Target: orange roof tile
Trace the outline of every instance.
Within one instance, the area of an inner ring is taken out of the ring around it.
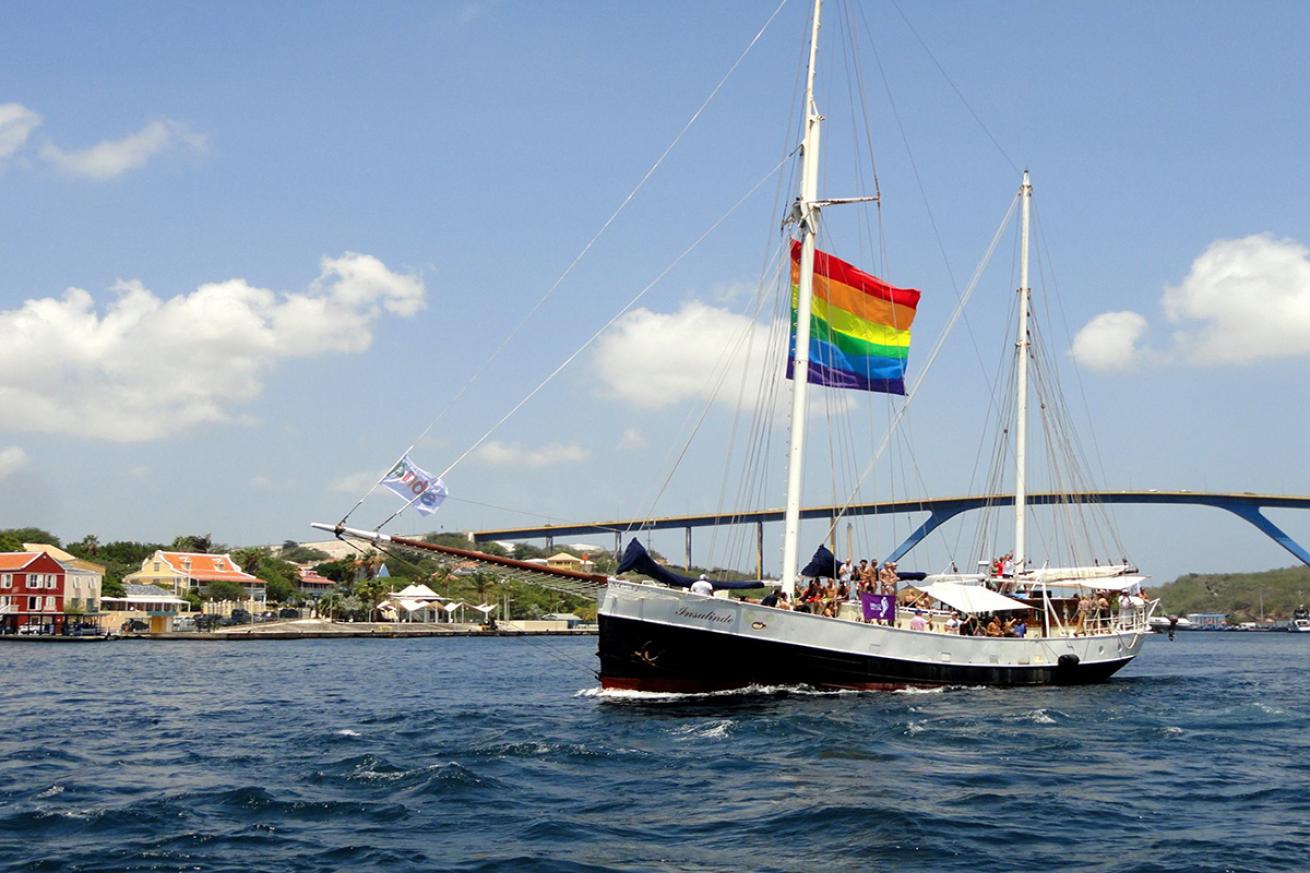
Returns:
[[[42,553],[37,552],[4,552],[0,554],[0,571],[13,571],[23,569]]]
[[[228,554],[215,554],[172,552],[161,551],[157,553],[177,572],[197,581],[215,581],[226,580],[249,583],[263,581],[250,574],[241,571]]]

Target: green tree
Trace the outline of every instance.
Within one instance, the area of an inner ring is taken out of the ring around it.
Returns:
[[[172,551],[199,553],[209,553],[213,548],[212,535],[207,533],[203,535],[182,535],[175,538],[171,546]]]
[[[228,580],[218,580],[207,584],[206,597],[211,600],[241,600],[245,598],[245,591],[239,583]]]
[[[379,603],[386,597],[390,590],[390,584],[386,578],[364,578],[355,583],[352,592],[365,606],[369,621],[375,621],[374,615]]]
[[[48,544],[63,548],[61,540],[50,532],[34,527],[23,527],[0,530],[0,551],[21,551],[24,542]]]
[[[278,551],[277,557],[284,560],[300,564],[326,560],[330,557],[328,553],[318,549],[300,545],[292,540],[286,540]]]
[[[295,599],[298,593],[293,584],[282,578],[266,579],[266,595],[268,600],[274,603],[285,604],[289,603]]]
[[[334,592],[330,592],[317,600],[315,605],[319,615],[326,615],[329,621],[333,620],[335,613],[340,610],[344,599],[341,594]]]

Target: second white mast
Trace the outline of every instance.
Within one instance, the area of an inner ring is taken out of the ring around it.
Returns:
[[[800,190],[794,214],[798,221],[801,237],[798,289],[797,320],[793,370],[793,403],[791,412],[781,589],[790,597],[794,595],[798,570],[800,511],[804,459],[806,400],[808,383],[811,306],[815,245],[820,209],[817,199],[817,183],[821,117],[814,99],[814,84],[822,0],[815,0],[814,5],[805,102],[806,126],[803,142]]]
[[[1021,243],[1018,334],[1016,343],[1017,365],[1016,388],[1017,393],[1016,412],[1015,535],[1015,548],[1013,558],[1013,570],[1016,574],[1022,572],[1026,560],[1025,547],[1027,408],[1028,404],[1027,371],[1029,350],[1028,319],[1030,302],[1029,269],[1030,207],[1032,191],[1029,174],[1025,169],[1020,191],[1021,203]]]

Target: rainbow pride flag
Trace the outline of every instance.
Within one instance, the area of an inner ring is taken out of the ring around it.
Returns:
[[[919,290],[898,288],[824,252],[815,251],[809,358],[809,383],[835,387],[905,395],[904,376],[910,341],[910,331],[920,296]],[[793,240],[791,254],[791,337],[786,378],[794,378],[801,242]]]

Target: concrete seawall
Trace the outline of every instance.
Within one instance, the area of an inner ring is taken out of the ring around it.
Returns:
[[[127,634],[120,637],[126,639],[189,641],[265,640],[344,638],[396,638],[451,637],[583,636],[596,635],[596,627],[568,628],[561,622],[530,621],[520,622],[500,622],[493,628],[477,624],[366,623],[362,622],[342,623],[316,619],[282,622],[272,622],[200,632],[174,632],[155,634]]]

